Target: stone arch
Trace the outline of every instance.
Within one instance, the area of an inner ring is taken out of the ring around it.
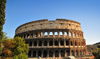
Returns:
[[[65,57],[65,53],[62,49],[61,52],[61,57]]]
[[[58,41],[56,39],[55,44],[55,46],[58,46]]]
[[[53,57],[53,51],[50,50],[49,53],[49,57]]]
[[[36,51],[33,51],[33,57],[36,57]]]
[[[56,49],[55,53],[55,57],[59,57],[59,53]]]
[[[31,57],[31,51],[29,51],[28,56],[29,57]]]
[[[39,41],[39,46],[42,46],[42,41]]]
[[[49,46],[53,46],[53,41],[49,41]]]
[[[44,46],[47,46],[47,41],[44,41]]]
[[[75,46],[77,46],[77,41],[75,41]]]
[[[68,57],[69,55],[70,57],[70,51],[68,50],[66,52]]]
[[[74,56],[74,50],[70,51],[72,52],[72,56]]]
[[[73,43],[74,42],[70,41],[71,45],[73,45]]]
[[[30,41],[29,44],[29,46],[32,46],[32,41]]]
[[[47,57],[47,51],[44,51],[43,53],[43,57]]]
[[[66,45],[69,45],[69,41],[67,39],[66,41]]]
[[[69,33],[65,32],[65,36],[67,36],[67,34]]]
[[[34,41],[34,46],[37,46],[37,41]]]
[[[65,45],[64,44],[64,40],[61,40],[60,43],[61,46]]]
[[[41,56],[41,51],[38,51],[38,56],[42,57]]]

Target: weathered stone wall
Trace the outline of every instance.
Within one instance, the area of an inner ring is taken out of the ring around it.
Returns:
[[[17,34],[28,31],[42,29],[72,29],[82,31],[81,28],[81,27],[80,23],[79,23],[75,21],[64,19],[56,19],[56,21],[48,21],[48,19],[43,19],[45,20],[40,20],[27,23],[20,26],[16,29],[16,33],[14,34]]]

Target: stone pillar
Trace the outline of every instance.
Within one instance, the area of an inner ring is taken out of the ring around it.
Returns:
[[[41,50],[41,57],[43,57],[43,50]]]
[[[34,41],[32,41],[32,48],[34,45]]]
[[[55,58],[55,50],[53,50],[53,58]]]
[[[69,37],[69,30],[68,33],[67,31],[68,35],[67,36]]]
[[[65,31],[63,31],[63,37],[65,37]]]
[[[61,54],[60,50],[58,50],[59,54],[59,58],[61,58]]]
[[[53,32],[53,37],[55,37],[54,33],[56,32]]]
[[[49,38],[49,33],[51,32],[48,32],[48,36]]]
[[[42,48],[44,45],[44,43],[43,45],[44,41],[42,41]]]
[[[60,38],[58,41],[58,46],[60,47],[61,46],[60,43]]]
[[[26,33],[25,38],[27,38],[27,34]]]
[[[64,38],[64,48],[66,45],[66,40]]]
[[[67,54],[65,49],[65,57],[67,57]]]
[[[43,36],[41,37],[44,37],[44,33],[46,32],[43,32]]]
[[[49,47],[49,39],[47,42],[47,46]]]
[[[58,30],[58,37],[60,37],[60,32]]]
[[[76,57],[76,51],[75,49],[74,54]]]
[[[70,48],[70,56],[72,56],[72,53]]]
[[[55,45],[55,40],[53,38],[53,48]]]
[[[80,50],[78,50],[78,54],[80,57]]]
[[[33,51],[31,51],[31,57],[33,57]]]
[[[36,58],[38,55],[38,51],[36,51]]]
[[[47,57],[49,57],[49,50],[47,50]]]
[[[37,48],[39,45],[39,40],[37,40]]]

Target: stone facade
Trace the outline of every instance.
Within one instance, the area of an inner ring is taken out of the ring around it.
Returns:
[[[82,56],[86,55],[86,53],[87,49],[85,40],[83,34],[83,32],[82,32],[80,23],[72,20],[62,19],[57,19],[54,21],[48,21],[48,19],[43,19],[45,20],[41,20],[29,22],[22,25],[17,28],[15,32],[15,36],[18,36],[23,38],[26,42],[27,43],[29,44],[29,48],[30,50],[28,56],[31,57],[35,57],[39,56],[44,58],[48,57],[49,58],[58,58],[70,56]]]

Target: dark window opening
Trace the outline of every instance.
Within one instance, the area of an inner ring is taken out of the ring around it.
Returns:
[[[41,25],[42,27],[42,24]]]
[[[47,41],[44,41],[44,46],[47,46]]]
[[[33,57],[36,57],[36,51],[33,51]]]
[[[72,51],[72,56],[74,56],[74,51]]]
[[[28,56],[31,57],[31,51],[29,51]]]
[[[53,41],[49,41],[49,46],[53,46]]]
[[[59,57],[59,52],[57,51],[55,51],[55,57]]]
[[[38,35],[39,34],[35,33],[35,37],[38,37]]]
[[[61,40],[60,43],[62,47],[64,45],[64,41]]]
[[[34,41],[34,46],[37,46],[37,41]]]
[[[61,51],[61,57],[64,57],[65,56],[65,52],[63,51]]]
[[[49,24],[52,26],[52,23]]]
[[[62,25],[62,23],[59,24]]]
[[[41,56],[41,51],[38,51],[38,56],[42,57]]]
[[[53,51],[49,51],[49,57],[53,57]]]
[[[30,41],[29,46],[32,46],[32,42],[31,43]]]
[[[71,26],[71,24],[68,25]]]
[[[69,41],[67,39],[66,44],[67,45],[69,45]]]
[[[43,56],[43,57],[47,57],[47,51],[44,51]]]
[[[67,52],[67,56],[70,56],[70,51],[69,50],[65,51]]]
[[[55,41],[55,46],[58,46],[58,41]]]
[[[39,41],[39,46],[42,46],[42,41]]]

